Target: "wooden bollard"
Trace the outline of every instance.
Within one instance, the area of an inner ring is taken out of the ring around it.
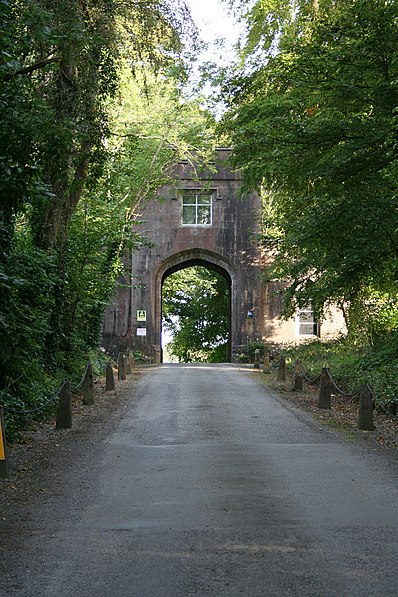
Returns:
[[[331,392],[329,375],[326,367],[323,367],[321,375],[320,384],[318,404],[318,408],[323,409],[331,409]]]
[[[114,374],[112,364],[108,361],[106,368],[106,380],[105,391],[111,391],[115,390],[115,385]]]
[[[303,381],[301,365],[300,361],[296,361],[295,372],[294,380],[293,384],[292,391],[301,392],[303,391]]]
[[[67,429],[72,427],[72,415],[71,392],[70,383],[65,381],[59,393],[59,399],[56,422],[56,429]]]
[[[281,355],[278,369],[277,374],[277,381],[286,381],[286,361],[284,355]]]
[[[94,387],[93,368],[91,363],[88,363],[86,370],[85,376],[83,382],[83,405],[91,405],[95,403]]]
[[[371,431],[375,429],[373,421],[373,395],[367,383],[361,387],[359,398],[359,406],[358,427],[360,430]]]
[[[270,355],[268,349],[266,352],[265,350],[263,365],[263,373],[265,374],[269,374],[271,373],[270,362]]]
[[[126,380],[125,361],[125,359],[123,353],[119,353],[118,358],[118,380]]]
[[[128,354],[125,357],[125,368],[126,376],[131,374],[131,367],[130,358]]]
[[[254,368],[259,369],[260,367],[260,350],[258,349],[256,349],[254,353]]]
[[[6,443],[5,431],[3,411],[3,407],[0,406],[0,478],[7,478],[8,476],[7,448]]]

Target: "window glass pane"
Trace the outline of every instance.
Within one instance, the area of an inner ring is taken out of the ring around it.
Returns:
[[[198,212],[198,219],[197,224],[202,225],[210,224],[211,222],[211,213],[210,206],[198,206],[197,210]]]
[[[299,327],[299,331],[300,335],[315,335],[314,324],[315,323],[300,323]]]
[[[313,322],[313,312],[311,311],[301,311],[299,315],[300,321],[301,322]]]
[[[310,306],[304,309],[299,310],[297,317],[298,321],[298,331],[299,335],[308,336],[316,336],[318,332],[317,327],[316,320],[313,309]]]
[[[193,204],[193,206],[188,206],[184,205],[183,207],[182,218],[182,223],[184,224],[188,224],[195,225],[196,223],[196,208]]]
[[[210,226],[212,223],[212,195],[203,195],[189,192],[182,197],[182,225],[201,226]]]
[[[184,195],[183,198],[183,205],[194,205],[196,202],[196,196],[192,194],[190,195]]]

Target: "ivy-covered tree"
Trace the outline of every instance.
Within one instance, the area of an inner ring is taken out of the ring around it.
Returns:
[[[224,276],[201,266],[193,266],[174,273],[167,277],[163,284],[162,302],[163,308],[163,329],[172,334],[172,340],[168,345],[168,350],[182,362],[225,362],[229,360],[230,291],[229,284]]]
[[[273,253],[275,260],[271,275],[286,281],[285,302],[287,313],[311,301],[319,312],[331,301],[351,308],[346,311],[348,325],[356,325],[362,318],[373,292],[379,293],[391,305],[397,294],[398,219],[396,205],[396,138],[398,95],[398,9],[395,2],[361,0],[325,2],[256,2],[248,15],[250,31],[245,49],[246,63],[241,75],[231,79],[224,92],[230,107],[223,123],[232,140],[235,165],[242,168],[247,186],[262,190],[265,200],[263,241]]]
[[[88,179],[97,180],[107,153],[106,141],[109,137],[109,120],[113,102],[117,97],[122,66],[128,65],[131,78],[138,69],[159,69],[174,63],[182,49],[182,36],[189,27],[189,12],[183,0],[152,0],[148,2],[103,0],[34,0],[0,3],[1,50],[0,75],[1,90],[0,97],[1,114],[0,125],[0,189],[2,197],[0,223],[1,259],[5,258],[12,234],[15,215],[28,206],[32,210],[29,216],[37,246],[62,253],[67,236],[68,226]]]
[[[44,396],[65,373],[76,375],[75,360],[82,360],[97,344],[99,328],[105,304],[122,266],[122,253],[126,249],[140,246],[134,223],[134,206],[139,198],[147,200],[163,180],[168,158],[173,157],[165,139],[163,153],[155,137],[165,134],[138,117],[153,110],[160,122],[149,88],[157,75],[157,88],[172,105],[183,104],[178,98],[184,77],[183,43],[195,34],[185,2],[181,0],[120,1],[110,0],[19,0],[15,2],[0,1],[1,60],[0,65],[0,325],[0,391],[2,404],[19,400],[27,407]],[[128,105],[125,111],[134,129],[117,125],[120,108]],[[134,104],[127,93],[140,78],[146,81],[135,86],[142,91]],[[184,138],[182,118],[176,125],[169,138]],[[126,175],[126,170],[137,175],[131,180]],[[151,171],[146,168],[149,158]]]

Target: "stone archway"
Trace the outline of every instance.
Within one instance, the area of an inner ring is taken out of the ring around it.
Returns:
[[[198,170],[186,161],[175,165],[175,179],[158,191],[158,200],[149,201],[142,209],[141,231],[147,243],[126,257],[125,275],[121,280],[113,301],[109,307],[104,321],[103,346],[112,353],[133,349],[152,362],[161,362],[161,295],[162,281],[167,273],[195,264],[199,264],[222,273],[230,281],[231,291],[230,311],[231,317],[231,328],[230,339],[232,355],[242,346],[262,339],[264,323],[263,294],[261,278],[262,264],[261,250],[257,241],[259,230],[260,197],[255,194],[241,196],[241,181],[238,173],[232,171],[228,163],[229,151],[221,148],[216,151],[214,167],[209,170]],[[204,221],[190,217],[193,207],[197,216],[205,205],[208,218]]]
[[[155,303],[154,307],[155,311],[154,317],[155,323],[155,335],[159,340],[159,346],[161,346],[162,320],[162,286],[165,278],[177,271],[193,266],[199,265],[219,273],[225,277],[229,284],[230,289],[228,310],[229,308],[229,360],[232,360],[232,347],[236,341],[237,301],[237,278],[235,270],[232,263],[223,257],[205,249],[190,249],[171,256],[160,263],[155,273]],[[161,362],[162,360],[161,350],[159,353]]]
[[[103,347],[112,354],[133,349],[141,354],[143,359],[150,362],[161,362],[161,295],[162,281],[167,273],[186,267],[190,264],[199,264],[218,271],[229,277],[231,285],[231,336],[232,358],[245,346],[254,342],[290,342],[299,339],[295,320],[279,321],[281,306],[279,293],[280,283],[265,280],[263,275],[273,257],[263,252],[258,241],[261,231],[261,198],[256,194],[242,192],[240,174],[232,169],[229,162],[230,150],[219,147],[215,152],[214,163],[207,168],[198,168],[191,162],[184,160],[175,165],[172,179],[158,191],[157,198],[142,206],[140,217],[140,231],[145,240],[139,250],[125,256],[125,275],[121,277],[113,299],[104,318],[103,335]],[[331,319],[329,324],[321,327],[333,333],[340,328]]]

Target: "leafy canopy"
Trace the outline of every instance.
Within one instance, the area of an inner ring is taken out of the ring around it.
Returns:
[[[163,329],[171,333],[173,338],[167,349],[182,362],[224,362],[228,360],[229,332],[230,288],[225,276],[201,266],[192,266],[169,275],[164,281],[162,290],[163,320]]]
[[[171,163],[188,144],[199,149],[208,142],[211,125],[197,104],[187,102],[182,92],[186,78],[185,53],[194,49],[196,33],[184,0],[35,0],[0,1],[0,224],[0,402],[17,403],[22,409],[46,400],[64,376],[76,378],[92,350],[97,349],[103,314],[119,276],[124,274],[123,255],[126,250],[138,250],[143,241],[137,233],[136,221],[140,203],[149,200],[168,177]]]
[[[287,314],[310,301],[321,311],[329,302],[354,305],[358,301],[366,308],[363,289],[372,287],[378,292],[396,296],[398,231],[396,160],[396,136],[398,96],[398,8],[395,2],[357,0],[329,2],[297,2],[294,6],[289,2],[256,2],[248,17],[251,28],[246,49],[247,60],[241,73],[231,80],[224,91],[230,109],[222,124],[232,140],[235,165],[242,168],[247,186],[263,190],[265,203],[263,242],[276,259],[270,275],[289,284],[284,293]]]

